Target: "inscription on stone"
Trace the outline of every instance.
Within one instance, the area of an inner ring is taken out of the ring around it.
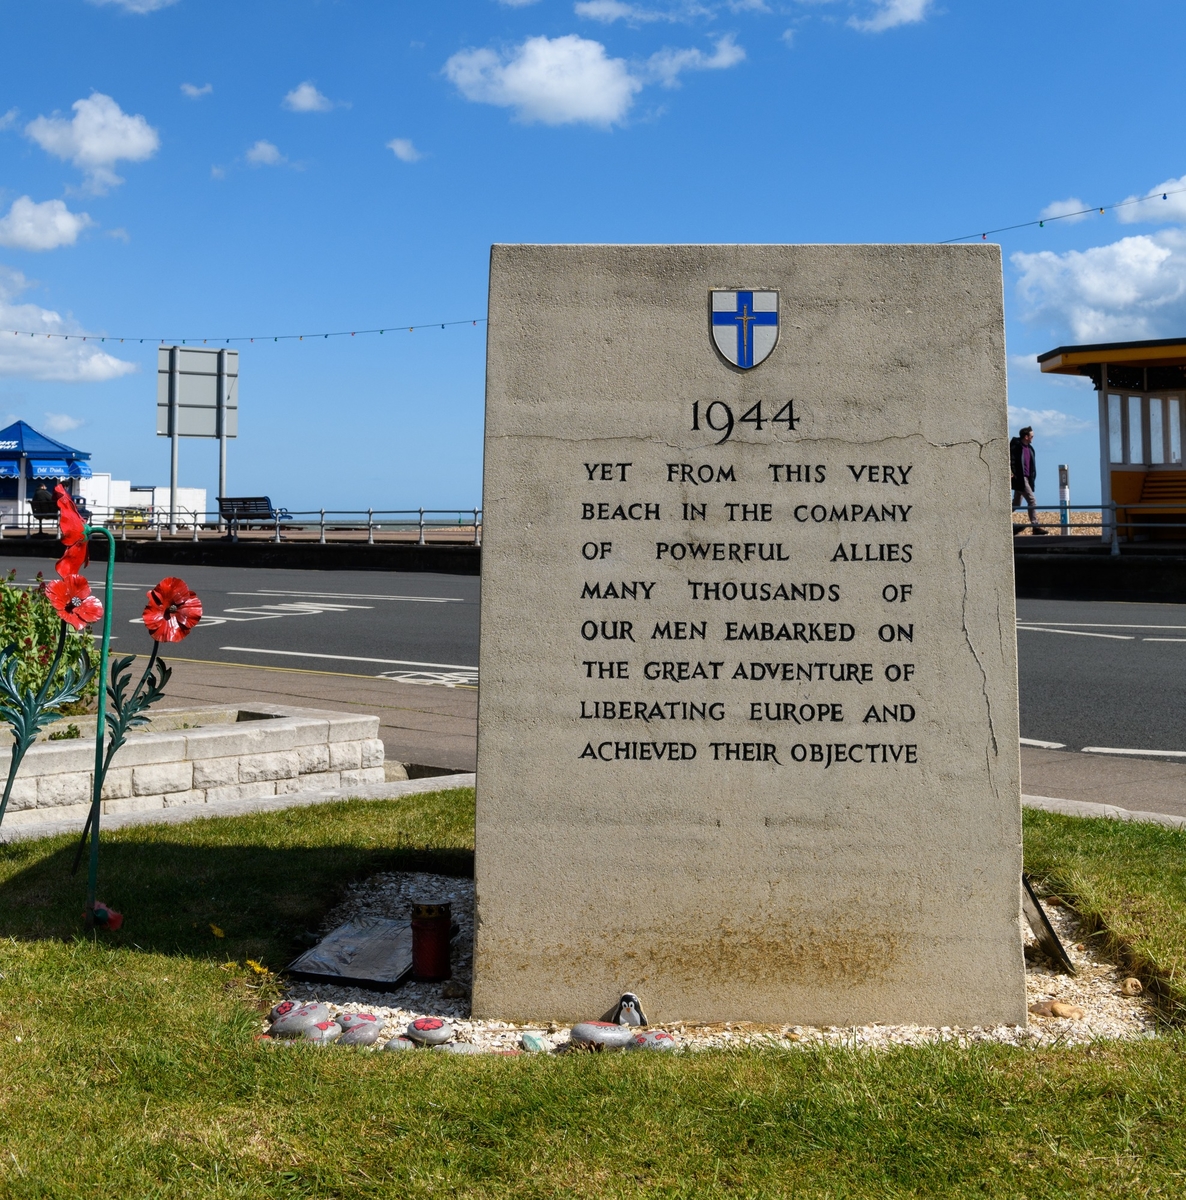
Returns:
[[[519,1019],[595,1017],[626,989],[642,994],[654,1019],[967,1024],[1026,1020],[1019,925],[1020,827],[1015,659],[1000,260],[995,247],[496,247],[491,258],[478,779],[476,1013]],[[751,368],[752,352],[721,353],[722,293],[744,339],[748,289],[761,289],[763,328],[779,323],[775,348]]]

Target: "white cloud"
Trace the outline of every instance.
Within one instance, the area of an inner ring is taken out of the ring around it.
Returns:
[[[788,28],[780,36],[780,40],[782,40],[788,48],[793,48],[796,32],[794,29]]]
[[[334,106],[332,101],[318,90],[312,82],[306,80],[286,94],[281,105],[292,112],[305,113],[330,111]]]
[[[252,166],[268,166],[281,165],[287,161],[275,144],[263,139],[259,139],[246,151],[246,159]]]
[[[15,124],[19,114],[19,110],[14,107],[0,115],[0,130],[8,129]]]
[[[67,434],[83,425],[84,420],[66,414],[49,412],[45,412],[42,424],[53,434]]]
[[[709,55],[696,48],[676,50],[664,49],[652,55],[647,64],[651,76],[667,87],[676,87],[680,72],[687,70],[725,69],[734,66],[745,59],[745,51],[735,43],[731,34],[718,39],[713,54]]]
[[[1096,429],[1096,422],[1082,419],[1061,411],[1052,409],[1036,410],[1018,406],[1008,405],[1008,411],[1010,427],[1020,428],[1028,425],[1032,427],[1037,437],[1057,438]]]
[[[178,0],[88,0],[93,4],[99,6],[114,4],[127,12],[141,15],[161,10],[174,4]]]
[[[1055,201],[1047,205],[1039,214],[1041,219],[1048,220],[1058,218],[1074,224],[1087,218],[1093,210],[1077,197],[1072,197],[1064,200]]]
[[[1018,288],[1030,319],[1045,319],[1069,331],[1075,342],[1131,340],[1177,335],[1186,321],[1186,235],[1177,229],[1153,235],[1130,236],[1108,245],[1059,254],[1049,251],[1013,254],[1010,260],[1020,273]]]
[[[180,84],[180,89],[189,99],[198,99],[213,92],[213,85],[209,83],[199,86],[187,82]]]
[[[624,59],[609,59],[602,44],[570,34],[552,39],[542,36],[529,38],[505,58],[491,49],[462,50],[445,63],[444,73],[468,100],[514,109],[519,120],[554,125],[583,122],[607,128],[625,117],[643,83],[632,75]]]
[[[672,88],[683,71],[729,68],[744,60],[745,52],[729,34],[718,39],[711,54],[697,48],[660,50],[633,71],[624,59],[610,59],[601,43],[572,34],[552,39],[543,36],[530,38],[505,56],[490,49],[463,50],[452,56],[443,67],[446,75],[468,100],[513,108],[519,120],[556,125],[581,122],[606,127],[622,121],[645,84],[655,82]]]
[[[1129,197],[1126,206],[1115,210],[1116,218],[1123,223],[1150,222],[1154,223],[1173,222],[1186,222],[1186,176],[1176,179],[1168,179],[1139,198]],[[1146,201],[1139,203],[1131,203],[1139,199]]]
[[[412,163],[421,159],[424,155],[417,150],[410,139],[396,138],[385,144],[391,149],[397,158],[403,162]]]
[[[574,11],[578,16],[608,24],[621,20],[633,23],[642,23],[675,19],[674,14],[645,9],[617,0],[582,0],[574,5]]]
[[[71,213],[63,201],[56,199],[36,203],[27,195],[14,200],[7,215],[0,219],[0,245],[32,251],[44,251],[74,244],[80,232],[94,223],[87,213]]]
[[[211,178],[217,180],[222,180],[226,178],[226,170],[222,166],[216,165],[212,165],[210,170]]]
[[[508,7],[527,7],[537,2],[537,0],[499,0],[500,3]]]
[[[0,265],[0,330],[21,331],[19,335],[0,333],[0,376],[21,377],[29,379],[70,382],[102,382],[135,372],[136,365],[113,356],[92,338],[86,342],[73,336],[67,341],[60,337],[48,338],[46,334],[75,334],[77,326],[65,320],[56,312],[18,301],[21,293],[29,287],[29,281],[18,271]]]
[[[142,115],[127,115],[110,96],[95,91],[90,97],[76,101],[72,107],[75,114],[73,118],[39,116],[26,126],[25,133],[46,151],[61,159],[71,161],[86,173],[89,186],[97,193],[124,181],[112,170],[119,160],[144,161],[156,153],[160,143],[159,136]]]
[[[921,22],[926,17],[931,7],[932,0],[874,0],[876,7],[872,15],[864,20],[853,16],[847,23],[860,31],[875,33],[906,24]]]

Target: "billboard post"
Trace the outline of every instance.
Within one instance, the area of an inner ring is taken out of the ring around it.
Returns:
[[[170,437],[170,533],[176,533],[178,523],[178,446],[180,437],[218,438],[219,442],[219,497],[226,494],[226,459],[227,439],[237,437],[238,397],[238,351],[232,350],[177,345],[170,347],[160,346],[158,352],[157,434]]]

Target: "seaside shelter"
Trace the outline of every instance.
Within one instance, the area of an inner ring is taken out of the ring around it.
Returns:
[[[1183,409],[1186,404],[1186,338],[1062,346],[1037,357],[1042,372],[1091,377],[1098,395],[1101,497],[1104,540],[1112,539],[1113,504],[1117,535],[1130,541],[1161,540],[1186,541],[1186,470],[1183,466]]]
[[[64,483],[73,495],[77,493],[77,481],[91,476],[90,453],[72,448],[35,430],[24,421],[19,420],[0,431],[0,519],[6,524],[26,525],[30,512],[28,500],[42,481],[51,490],[58,483]]]

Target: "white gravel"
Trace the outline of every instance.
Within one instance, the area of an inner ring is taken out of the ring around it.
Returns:
[[[679,1021],[665,1025],[680,1049],[735,1048],[762,1045],[801,1048],[824,1045],[873,1048],[946,1042],[964,1045],[987,1041],[1029,1047],[1084,1044],[1100,1039],[1133,1040],[1158,1036],[1156,1016],[1144,996],[1124,996],[1119,987],[1127,975],[1081,939],[1076,915],[1064,906],[1044,903],[1045,911],[1079,973],[1071,978],[1033,962],[1026,969],[1027,1003],[1058,1000],[1077,1005],[1085,1014],[1081,1019],[1033,1016],[1028,1026],[948,1027],[868,1025],[859,1027],[759,1026],[742,1021],[707,1025]],[[412,899],[430,902],[450,901],[459,932],[453,943],[453,980],[448,984],[407,983],[395,992],[373,992],[292,981],[286,994],[293,999],[326,1001],[332,1012],[367,1011],[387,1020],[382,1042],[403,1032],[409,1023],[422,1015],[446,1018],[454,1025],[457,1041],[473,1043],[491,1051],[517,1049],[525,1032],[538,1033],[553,1050],[568,1050],[568,1027],[469,1019],[469,991],[472,981],[472,962],[474,890],[472,880],[422,873],[384,873],[357,884],[343,903],[325,917],[322,934],[357,916],[409,917]],[[442,996],[443,989],[465,991],[462,996]]]

